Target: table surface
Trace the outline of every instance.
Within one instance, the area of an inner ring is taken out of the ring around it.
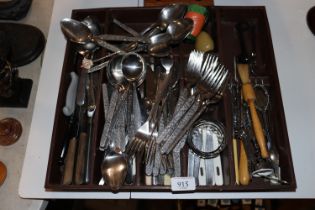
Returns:
[[[247,192],[192,193],[182,194],[143,192],[127,192],[114,194],[109,192],[56,192],[46,191],[44,187],[55,110],[66,42],[59,28],[59,20],[64,17],[70,17],[72,9],[83,8],[137,6],[143,5],[142,0],[115,0],[108,1],[88,0],[70,0],[66,1],[55,0],[48,39],[42,67],[29,137],[19,188],[19,193],[22,198],[83,198],[106,199],[141,198],[155,199],[201,199],[224,198],[315,198],[315,181],[313,177],[315,169],[312,165],[315,160],[315,144],[312,131],[315,125],[315,94],[312,81],[315,74],[314,68],[315,64],[314,52],[315,46],[315,38],[308,28],[306,22],[306,15],[308,10],[315,5],[315,0],[304,1],[286,0],[216,0],[214,5],[265,5],[270,25],[281,90],[292,154],[297,186],[296,192]]]

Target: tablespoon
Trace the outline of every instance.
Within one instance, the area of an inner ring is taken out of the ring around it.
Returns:
[[[107,154],[105,156],[101,166],[101,171],[102,175],[106,182],[113,191],[118,191],[123,183],[126,177],[128,165],[127,159],[126,155],[116,148],[115,149],[111,148]]]
[[[75,43],[82,44],[84,45],[88,43],[93,42],[97,43],[98,45],[107,49],[113,52],[118,52],[123,53],[125,52],[114,45],[112,45],[98,37],[97,35],[95,36],[85,24],[79,21],[73,19],[67,18],[63,18],[60,23],[61,29],[63,33],[67,38],[69,40]]]
[[[191,19],[187,19],[182,18],[178,19],[171,21],[166,29],[166,32],[171,35],[172,39],[172,44],[176,44],[180,42],[186,38],[190,33],[193,27],[193,22]]]
[[[111,85],[115,87],[114,88],[110,101],[110,104],[108,109],[108,113],[105,119],[105,122],[103,130],[99,147],[100,150],[103,151],[109,146],[110,142],[109,138],[109,133],[114,123],[115,116],[114,116],[119,109],[121,104],[121,102],[125,100],[127,96],[128,82],[125,78],[122,72],[122,70],[121,61],[123,56],[122,55],[118,55],[114,57],[110,60],[110,61],[106,71],[108,80]]]
[[[164,52],[165,54],[165,51],[169,53],[169,50],[170,44],[176,44],[180,42],[188,36],[192,30],[193,24],[192,20],[188,19],[180,18],[182,19],[177,19],[170,22],[166,29],[166,32],[157,34],[150,37],[150,42],[148,45],[148,53],[154,56],[160,54],[158,53]]]
[[[156,22],[149,26],[146,30],[142,32],[142,35],[151,36],[161,32],[166,29],[170,21],[183,17],[187,9],[187,6],[183,4],[179,4],[173,3],[174,4],[170,4],[163,8],[162,9],[159,14],[157,22]]]

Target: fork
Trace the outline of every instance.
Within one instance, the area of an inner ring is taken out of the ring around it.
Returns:
[[[172,69],[174,62],[171,57],[161,58],[161,63],[165,70],[165,71],[159,73],[159,75],[157,87],[156,94],[153,106],[150,111],[149,117],[145,123],[139,128],[135,134],[133,139],[127,144],[126,149],[126,154],[131,156],[140,151],[143,151],[146,143],[157,137],[157,132],[155,132],[157,126],[160,113],[159,106],[160,108],[160,102],[167,96],[168,88],[172,78]]]
[[[197,88],[193,88],[194,92],[174,115],[173,117],[166,127],[159,136],[154,136],[157,144],[161,144],[161,154],[169,154],[174,148],[180,140],[204,111],[209,103],[216,101],[221,98],[228,76],[229,72],[223,65],[218,62],[218,57],[211,54],[206,54],[194,50],[190,54],[186,71],[190,81]],[[132,149],[128,150],[128,154],[132,155],[136,152],[143,150],[147,142],[151,139],[149,123],[150,117],[149,119],[137,132],[133,141],[130,146]]]
[[[177,144],[178,142],[185,134],[206,108],[208,104],[220,99],[226,83],[228,76],[228,71],[222,64],[218,63],[218,57],[214,55],[208,54],[205,56],[204,54],[197,51],[192,51],[189,58],[186,71],[188,75],[194,78],[195,82],[196,90],[194,94],[188,98],[186,102],[181,108],[175,115],[162,134],[157,138],[157,143],[162,143],[161,151],[163,154],[167,154],[171,152]]]

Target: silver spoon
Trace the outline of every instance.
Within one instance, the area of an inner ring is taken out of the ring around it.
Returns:
[[[177,19],[170,22],[166,29],[166,32],[157,34],[150,37],[150,43],[148,46],[148,53],[153,56],[158,57],[164,57],[168,55],[169,53],[170,44],[176,44],[180,42],[187,37],[190,33],[192,29],[193,25],[193,21],[190,19],[186,19],[180,18],[182,19]]]
[[[119,52],[124,53],[124,51],[115,46],[108,43],[97,36],[94,36],[93,34],[87,26],[81,22],[73,19],[67,18],[63,18],[60,23],[61,29],[63,33],[66,37],[69,40],[75,43],[84,44],[91,42],[95,42],[96,43],[100,46],[105,48],[113,52]]]
[[[120,55],[116,56],[110,63],[108,71],[109,79],[112,83],[112,84],[121,86],[123,84],[127,81],[132,82],[135,84],[140,84],[144,80],[145,70],[145,63],[143,57],[135,53],[128,53],[124,56]],[[115,147],[115,140],[109,147],[109,153],[105,155],[104,160],[102,163],[101,168],[103,177],[113,191],[117,191],[125,180],[127,174],[128,162],[126,156],[117,145]],[[119,104],[126,100],[112,101],[111,99],[110,106],[120,106]],[[111,126],[106,125],[111,124],[114,122],[105,122],[107,132],[109,132]],[[106,120],[115,121],[114,118],[108,119],[109,115]],[[114,109],[116,110],[112,112],[118,112],[121,110]],[[109,113],[111,112],[111,108],[109,108]],[[109,116],[113,117],[113,113]],[[128,91],[125,91],[125,96]]]
[[[121,60],[122,60],[123,55],[117,55],[111,59],[107,67],[107,72],[106,70],[108,80],[110,84],[114,86],[115,88],[112,93],[108,113],[105,122],[103,130],[99,147],[100,150],[103,151],[108,147],[110,143],[109,140],[109,133],[113,124],[115,117],[114,118],[115,112],[119,109],[120,103],[124,99],[126,98],[125,90],[126,90],[128,82],[125,78],[122,72]]]
[[[167,56],[169,53],[169,44],[172,38],[170,34],[166,33],[160,33],[162,34],[157,34],[151,37],[150,38],[150,43],[148,46],[147,50],[149,54],[153,56],[155,55],[159,55],[159,53],[163,52],[164,55],[166,51]],[[158,57],[160,56],[156,56],[154,57]]]
[[[146,30],[142,32],[142,35],[151,36],[161,32],[165,30],[167,27],[170,21],[174,20],[175,19],[182,18],[184,15],[187,9],[187,6],[183,4],[179,4],[173,3],[174,4],[170,4],[162,9],[159,14],[159,16],[157,22],[149,26]]]
[[[115,120],[115,115],[121,104],[126,99],[129,86],[129,82],[133,82],[137,85],[139,85],[144,81],[145,73],[145,66],[144,59],[139,55],[135,53],[128,53],[124,55],[118,55],[111,59],[107,68],[107,76],[108,80],[115,88],[112,94],[110,102],[108,114],[105,123],[103,131],[101,138],[100,146],[100,150],[103,151],[107,148],[110,142],[108,136],[112,126]]]
[[[82,23],[86,26],[87,26],[91,33],[95,36],[100,34],[100,27],[96,19],[93,18],[89,16],[87,16],[87,17],[83,19],[84,20],[80,22]],[[90,41],[89,41],[83,45],[83,48],[89,50],[89,49],[93,49],[96,50],[97,48],[96,44],[94,42]]]
[[[122,71],[125,78],[130,82],[135,83],[138,87],[144,81],[146,73],[146,63],[143,57],[137,53],[131,52],[124,55],[121,62],[122,67]]]
[[[171,35],[172,39],[172,43],[175,44],[180,42],[186,38],[190,33],[193,27],[193,22],[191,19],[187,19],[181,18],[182,19],[178,19],[171,21],[166,29],[166,32]]]
[[[83,24],[87,26],[90,31],[93,35],[99,35],[101,30],[99,24],[98,24],[96,19],[92,18],[91,16],[87,16],[87,17],[82,20],[84,21],[81,21]]]
[[[101,171],[102,175],[106,182],[113,191],[118,191],[123,183],[126,177],[127,173],[128,164],[126,155],[125,155],[118,149],[114,150],[110,150],[108,154],[105,156],[101,166]]]

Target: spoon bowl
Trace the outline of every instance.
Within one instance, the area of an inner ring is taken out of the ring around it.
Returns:
[[[187,6],[183,4],[179,4],[173,3],[174,4],[170,4],[162,9],[159,16],[159,22],[161,27],[165,29],[168,25],[170,21],[183,17],[187,9]]]
[[[150,37],[150,43],[147,50],[149,54],[153,54],[165,51],[166,50],[169,48],[169,44],[172,39],[172,36],[170,34],[166,33],[159,33],[161,34],[152,35],[154,36]]]
[[[132,52],[125,54],[122,58],[121,63],[122,67],[122,71],[125,78],[130,82],[134,83],[138,86],[141,85],[145,78],[146,72],[146,66],[144,58],[140,55],[136,53]]]
[[[79,21],[73,19],[67,18],[63,18],[60,23],[61,29],[67,40],[71,40],[70,41],[75,43],[84,44],[89,41],[90,41],[91,32],[88,27]]]
[[[100,34],[100,27],[98,21],[96,19],[89,16],[87,16],[87,17],[82,20],[84,21],[81,21],[90,31],[93,36],[96,36]],[[83,48],[87,50],[92,51],[97,49],[97,47],[96,43],[90,40],[91,41],[86,41],[88,42],[83,45]]]
[[[82,23],[86,26],[87,26],[90,31],[93,35],[99,35],[101,30],[97,20],[96,19],[91,17],[92,16],[87,16],[87,17],[83,19],[84,20],[80,22]]]
[[[119,54],[119,55],[114,56],[109,62],[106,73],[107,73],[107,76],[109,83],[115,87],[118,87],[125,86],[128,82],[125,77],[122,71],[122,61],[123,55]]]
[[[86,44],[92,42],[104,48],[113,52],[118,52],[122,53],[125,52],[114,45],[110,44],[103,40],[98,36],[95,36],[90,30],[88,26],[83,23],[73,19],[68,18],[64,18],[60,23],[61,29],[67,40],[71,41],[72,42],[82,44]],[[91,46],[87,46],[88,48]]]
[[[142,35],[145,35],[149,37],[157,34],[164,31],[167,27],[169,23],[173,20],[180,18],[181,18],[185,15],[187,8],[187,6],[183,4],[179,4],[173,3],[174,4],[170,4],[162,9],[159,14],[159,16],[157,22],[153,24],[146,29],[142,32]]]
[[[185,39],[190,33],[193,27],[193,22],[191,19],[187,19],[181,18],[182,19],[178,19],[171,21],[166,30],[166,32],[170,34],[172,38],[172,42],[174,43],[178,43]]]
[[[127,174],[128,163],[126,155],[124,155],[121,151],[111,150],[105,157],[102,163],[101,167],[101,171],[102,175],[106,182],[109,186],[114,192],[117,192],[123,184]]]

